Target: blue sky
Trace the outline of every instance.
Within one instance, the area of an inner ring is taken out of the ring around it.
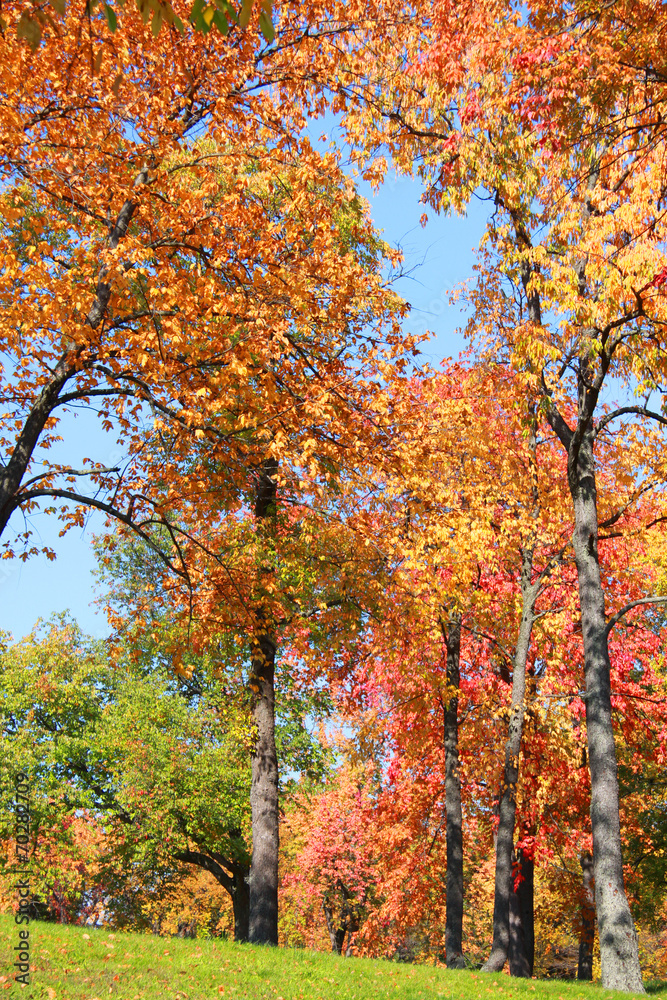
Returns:
[[[405,270],[412,272],[397,283],[397,289],[413,306],[404,328],[411,332],[433,331],[434,338],[422,347],[422,352],[433,365],[444,358],[458,355],[464,341],[455,334],[463,319],[459,309],[449,305],[449,290],[471,275],[475,249],[483,232],[488,206],[474,202],[466,219],[437,217],[430,211],[428,224],[423,229],[418,222],[425,208],[419,202],[421,187],[417,181],[391,176],[376,195],[361,184],[360,190],[371,204],[371,215],[387,241],[403,250]],[[43,556],[32,557],[26,564],[16,560],[0,562],[0,629],[11,632],[15,640],[29,632],[37,620],[67,609],[76,617],[84,630],[99,637],[107,633],[105,617],[91,605],[95,598],[94,581],[91,572],[95,566],[91,545],[92,536],[102,528],[103,516],[92,513],[84,530],[71,531],[63,538],[58,538],[59,522],[46,515],[37,515],[31,520],[36,539],[57,551],[57,560],[50,562]],[[114,439],[102,432],[92,414],[82,413],[62,421],[63,459],[73,464],[87,454],[106,463],[116,448]],[[20,517],[9,526],[20,529]]]

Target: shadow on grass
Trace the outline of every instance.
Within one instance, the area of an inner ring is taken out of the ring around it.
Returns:
[[[667,989],[667,980],[661,979],[663,980],[652,980],[645,984],[645,988],[648,995],[653,994],[659,993]]]

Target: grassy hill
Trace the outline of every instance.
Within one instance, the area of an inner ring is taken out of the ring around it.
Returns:
[[[0,917],[0,992],[0,997],[20,997],[24,1000],[154,1000],[350,1000],[445,1000],[611,1000],[629,995],[603,990],[600,986],[558,981],[516,980],[504,974],[487,976],[478,972],[451,972],[444,969],[357,958],[346,959],[304,950],[258,948],[215,940],[183,940],[38,923],[30,923],[31,985],[23,988],[13,981],[11,952],[18,941],[18,929],[10,916]],[[667,984],[651,989],[652,997],[667,1000]]]

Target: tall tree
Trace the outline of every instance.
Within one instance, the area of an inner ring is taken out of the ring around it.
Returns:
[[[201,623],[231,597],[233,629],[243,620],[259,684],[255,709],[259,727],[257,783],[274,757],[264,795],[256,794],[258,853],[253,879],[260,909],[264,892],[255,876],[261,869],[262,825],[276,804],[259,821],[277,770],[269,733],[272,700],[270,576],[255,565],[252,577],[258,589],[246,604],[214,537],[216,529],[233,534],[255,471],[279,463],[296,497],[307,498],[367,433],[362,411],[379,355],[402,353],[397,321],[402,308],[387,288],[382,263],[391,259],[333,154],[317,154],[306,134],[306,112],[320,109],[310,59],[330,70],[339,58],[325,23],[338,6],[284,9],[283,44],[270,49],[257,33],[233,30],[226,39],[150,32],[137,12],[127,8],[121,37],[84,4],[68,6],[57,29],[46,27],[37,52],[10,30],[2,53],[7,83],[2,168],[12,180],[0,206],[7,243],[0,276],[3,346],[10,359],[2,392],[15,404],[3,425],[5,456],[0,481],[0,534],[18,511],[34,512],[43,501],[70,504],[60,509],[67,525],[81,523],[85,506],[99,509],[141,534],[179,579],[187,616]],[[48,460],[62,408],[97,405],[103,428],[118,431],[121,461],[75,468]],[[258,940],[276,940],[277,839],[272,835],[270,929],[257,930]],[[11,30],[21,17],[20,3],[2,9]],[[303,28],[315,17],[326,53]],[[95,72],[88,72],[88,48],[96,45]],[[81,45],[81,24],[88,23],[90,46]],[[267,519],[259,499],[254,511],[258,523]]]
[[[534,3],[519,12],[501,3],[490,3],[464,19],[465,5],[445,2],[432,5],[433,31],[425,47],[417,32],[396,44],[397,62],[410,43],[423,55],[410,61],[410,73],[395,75],[380,99],[370,97],[364,114],[366,142],[387,141],[398,163],[412,170],[415,160],[426,183],[424,198],[437,208],[463,210],[474,192],[485,189],[495,207],[482,266],[484,276],[473,302],[481,310],[471,324],[492,347],[485,356],[495,360],[505,344],[505,358],[533,372],[533,391],[567,457],[584,640],[597,916],[601,934],[603,982],[607,987],[642,990],[636,939],[623,882],[616,765],[612,719],[608,636],[623,607],[606,614],[598,546],[600,524],[614,529],[642,492],[661,489],[662,410],[649,405],[651,393],[664,393],[663,349],[664,299],[660,292],[666,268],[662,247],[662,164],[664,133],[659,109],[665,96],[659,44],[665,16],[650,7],[646,33],[631,30],[638,13],[623,3],[577,8]],[[598,512],[603,443],[614,427],[617,448],[623,435],[634,442],[633,464],[626,472],[634,484],[617,505],[605,497],[605,513]],[[602,388],[615,376],[644,400],[606,410],[601,404]],[[513,295],[520,304],[521,314],[507,318]],[[500,300],[500,285],[510,278],[509,299]]]
[[[497,847],[497,891],[492,964],[501,968],[508,956],[516,799],[525,705],[526,673],[532,661],[531,643],[534,621],[547,615],[555,598],[548,581],[567,542],[570,524],[564,504],[564,471],[552,449],[542,441],[539,460],[535,412],[522,419],[524,382],[507,368],[469,370],[452,364],[443,377],[391,383],[381,407],[392,437],[385,447],[385,463],[375,472],[380,487],[365,531],[380,539],[386,558],[397,565],[386,592],[392,597],[373,610],[379,663],[375,671],[367,669],[392,713],[394,738],[404,754],[422,728],[417,721],[430,689],[444,712],[444,773],[442,778],[446,809],[447,847],[447,962],[456,965],[461,959],[463,860],[461,841],[461,793],[458,781],[458,663],[461,629],[492,643],[503,659],[504,681],[512,681],[501,795]],[[392,621],[391,642],[403,635],[399,653],[388,650],[385,617]],[[442,648],[442,665],[437,668],[438,656],[426,651],[429,643]],[[415,663],[415,672],[399,680],[408,663]],[[418,743],[415,766],[424,752]],[[493,670],[487,650],[485,669]],[[483,701],[475,707],[484,713]]]

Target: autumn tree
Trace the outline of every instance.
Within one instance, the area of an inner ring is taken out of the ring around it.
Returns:
[[[391,81],[375,77],[372,90],[357,85],[365,98],[363,144],[385,142],[399,166],[418,170],[425,181],[424,198],[437,208],[463,210],[474,192],[485,191],[494,207],[478,292],[471,301],[482,310],[471,325],[490,346],[485,358],[502,357],[533,376],[533,395],[567,456],[584,636],[597,914],[601,930],[603,983],[623,989],[642,989],[634,930],[624,891],[610,689],[609,631],[627,610],[615,607],[607,617],[598,554],[599,526],[617,529],[639,493],[662,487],[661,404],[650,407],[650,395],[663,393],[661,333],[663,319],[662,178],[662,131],[660,109],[664,96],[659,40],[665,27],[661,11],[649,7],[646,33],[635,31],[637,10],[623,4],[577,8],[532,4],[520,12],[492,2],[469,16],[464,4],[435,3],[432,7],[433,33],[426,42],[416,32],[399,40]],[[600,518],[595,456],[613,432],[617,448],[632,440],[629,487],[617,504],[607,500]],[[605,410],[600,401],[603,389],[615,376],[639,396]],[[357,142],[363,133],[358,117],[350,121]],[[416,58],[403,57],[410,43]]]
[[[532,341],[526,346],[529,359],[543,348],[549,359],[537,362],[539,385],[547,418],[567,454],[569,486],[573,504],[575,527],[573,536],[581,606],[587,690],[587,727],[592,783],[592,811],[598,919],[605,955],[605,982],[639,989],[640,982],[630,913],[624,901],[618,813],[618,794],[612,720],[608,637],[611,629],[630,610],[627,605],[606,616],[598,547],[599,527],[619,529],[641,493],[660,487],[662,478],[659,437],[641,426],[623,424],[625,416],[635,413],[662,422],[662,416],[645,405],[620,405],[596,415],[600,392],[610,370],[631,380],[637,375],[655,385],[656,371],[640,374],[627,355],[634,354],[634,341],[642,339],[645,305],[618,299],[616,246],[612,242],[614,259],[606,271],[604,248],[606,237],[597,233],[595,251],[585,250],[590,188],[597,184],[594,173],[592,183],[580,186],[573,210],[565,224],[570,234],[579,211],[578,238],[570,256],[568,278],[564,273],[567,258],[542,258],[536,264],[530,239],[514,208],[509,213],[514,236],[502,239],[505,253],[514,255],[526,296],[527,313],[516,329],[531,330]],[[620,421],[611,447],[617,453],[625,434],[638,443],[628,475],[628,489],[604,500],[606,511],[598,515],[599,480],[596,476],[595,450],[600,462],[613,421]],[[572,317],[564,339],[556,338],[541,320],[546,313]],[[557,295],[537,293],[538,282],[553,282],[552,259],[559,273]],[[576,278],[572,305],[563,295],[566,280],[571,289]],[[571,239],[551,232],[552,239],[567,246]],[[649,472],[640,487],[637,477],[637,467]],[[601,288],[607,293],[602,306]],[[611,288],[604,285],[611,276]]]
[[[290,831],[290,870],[283,880],[284,890],[291,898],[300,923],[313,911],[315,920],[322,910],[333,952],[349,955],[356,936],[372,903],[378,850],[372,822],[372,782],[362,768],[356,770],[348,766],[343,768],[325,788],[305,791],[294,801],[288,820]]]
[[[99,10],[89,19],[83,6],[70,5],[57,25],[47,24],[35,53],[14,31],[22,13],[19,3],[2,8],[8,31],[2,54],[8,113],[2,125],[3,169],[11,181],[1,202],[6,246],[0,285],[5,349],[10,361],[3,392],[14,404],[4,427],[5,468],[0,479],[0,532],[16,512],[33,513],[42,502],[59,507],[66,524],[81,523],[84,508],[96,507],[154,543],[155,527],[171,532],[171,548],[161,551],[166,564],[182,581],[188,612],[211,545],[211,526],[242,503],[250,481],[254,516],[270,535],[271,490],[279,467],[298,484],[297,468],[325,482],[343,449],[364,436],[364,389],[354,384],[374,367],[378,351],[401,352],[396,301],[386,290],[382,264],[387,256],[333,153],[317,154],[306,136],[306,115],[323,109],[313,73],[318,65],[329,73],[341,56],[328,24],[338,5],[283,8],[280,46],[267,47],[260,34],[233,29],[226,38],[161,32],[154,38],[137,11],[126,9],[122,34],[114,34]],[[47,458],[61,413],[80,404],[97,408],[104,428],[119,433],[122,460],[74,468]],[[264,598],[253,596],[249,642],[256,651],[257,715],[271,728],[271,630]],[[276,852],[275,764],[267,765],[264,793],[274,804],[256,813],[274,816],[271,837],[257,831],[257,866],[274,873],[268,924],[258,915],[256,940],[276,940]],[[183,461],[198,440],[207,446],[193,462]],[[359,20],[343,20],[352,37]],[[261,863],[261,844],[272,858]],[[81,24],[91,29],[82,45]]]
[[[538,463],[534,413],[521,416],[521,379],[514,381],[509,368],[469,370],[452,364],[441,377],[391,380],[376,398],[377,417],[387,433],[381,462],[358,473],[367,490],[367,508],[350,521],[367,545],[383,553],[386,586],[373,605],[366,599],[367,616],[356,657],[360,678],[347,687],[344,675],[335,675],[351,722],[365,711],[357,702],[362,691],[369,690],[369,719],[388,713],[398,774],[405,768],[399,757],[414,752],[416,769],[423,755],[422,732],[431,756],[445,755],[434,767],[444,790],[447,850],[446,947],[448,965],[461,963],[463,900],[463,857],[458,745],[458,714],[461,632],[492,642],[484,670],[495,672],[489,659],[501,657],[503,680],[514,681],[504,773],[498,855],[498,934],[503,936],[503,962],[507,959],[515,802],[528,666],[532,663],[531,642],[534,620],[546,618],[557,592],[547,586],[567,543],[569,523],[563,503],[563,472],[552,449],[542,444]],[[438,813],[444,804],[411,796],[415,807]],[[474,709],[484,715],[484,697]],[[506,639],[518,632],[516,648]],[[473,711],[466,694],[466,717]],[[524,439],[524,423],[533,432]],[[517,545],[524,561],[516,563]]]

